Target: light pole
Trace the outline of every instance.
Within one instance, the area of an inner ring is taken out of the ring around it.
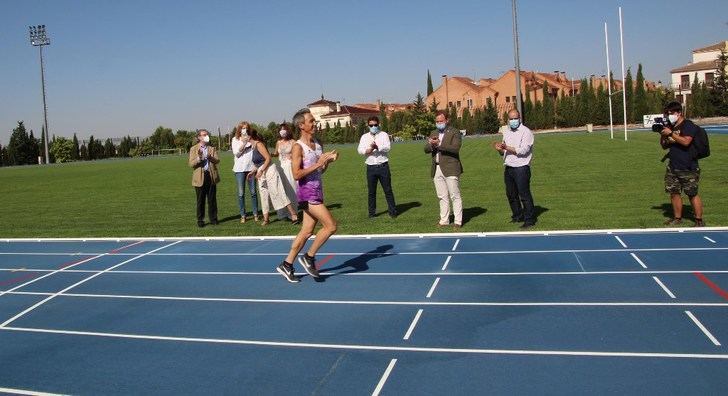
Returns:
[[[47,115],[47,109],[45,87],[44,71],[43,52],[43,46],[50,44],[50,40],[46,33],[46,29],[45,25],[29,26],[30,41],[31,45],[39,47],[41,72],[42,88],[44,119],[44,130],[45,128],[44,139],[45,163],[49,164],[49,156],[48,145],[49,133]]]
[[[446,98],[445,108],[449,115],[449,97],[447,79],[447,74],[443,74],[442,77],[444,81]]]
[[[516,89],[517,105],[517,109],[521,117],[524,116],[522,112],[522,106],[520,74],[519,47],[518,41],[517,18],[517,11],[516,0],[512,0],[512,19],[513,29],[514,51],[515,75]]]

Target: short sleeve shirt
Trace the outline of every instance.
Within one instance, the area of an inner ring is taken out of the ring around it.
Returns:
[[[670,167],[674,170],[698,170],[698,161],[694,159],[690,149],[690,146],[686,147],[676,143],[672,143],[669,149]],[[694,139],[697,133],[697,126],[692,121],[685,119],[678,127],[673,129],[675,133],[681,136],[690,136]]]

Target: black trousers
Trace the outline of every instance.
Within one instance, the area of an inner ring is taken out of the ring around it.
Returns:
[[[209,172],[204,172],[204,181],[202,187],[195,187],[196,199],[197,219],[198,223],[204,223],[205,201],[208,200],[208,213],[210,222],[214,223],[218,221],[216,194],[216,185],[212,181]]]
[[[388,206],[388,212],[390,216],[395,216],[397,215],[394,197],[391,185],[391,175],[388,162],[378,165],[367,165],[368,200],[368,210],[369,216],[374,216],[376,211],[376,196],[377,182],[381,183]]]
[[[506,190],[506,194],[512,213],[512,219],[515,221],[524,221],[525,224],[535,224],[535,217],[533,200],[530,188],[530,180],[531,176],[530,165],[518,167],[506,167],[504,171],[504,179]]]

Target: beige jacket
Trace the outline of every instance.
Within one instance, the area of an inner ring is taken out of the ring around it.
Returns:
[[[204,180],[204,172],[203,163],[200,158],[199,154],[200,144],[198,143],[191,147],[189,154],[189,160],[188,162],[189,166],[193,168],[192,179],[192,186],[197,187],[202,187]],[[208,161],[209,165],[208,167],[213,185],[216,184],[220,181],[218,169],[219,159],[217,150],[215,147],[208,145]]]

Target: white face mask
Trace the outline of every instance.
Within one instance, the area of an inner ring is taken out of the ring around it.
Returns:
[[[204,135],[202,139],[204,143],[209,143],[210,139],[208,135]]]
[[[287,131],[285,130],[280,130],[279,133],[280,137],[285,138],[287,134]]]
[[[248,128],[242,128],[241,131],[241,135],[244,136],[248,136],[247,129]]]
[[[677,121],[679,117],[677,114],[671,114],[667,116],[670,123],[674,125]]]

